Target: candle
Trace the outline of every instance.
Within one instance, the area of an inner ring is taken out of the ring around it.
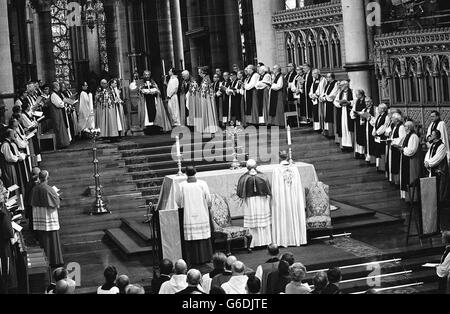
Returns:
[[[165,61],[166,60],[162,59],[162,63],[163,71],[164,76],[166,76]]]
[[[292,145],[291,134],[291,130],[290,126],[287,126],[287,137],[288,145],[290,146]]]
[[[119,79],[122,78],[122,66],[120,61],[119,64]]]
[[[176,150],[177,156],[181,156],[180,143],[179,136],[176,136]]]

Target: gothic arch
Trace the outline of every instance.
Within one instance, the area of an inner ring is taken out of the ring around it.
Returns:
[[[286,35],[286,44],[285,42],[287,54],[287,59],[288,63],[294,63],[295,61],[295,37],[293,33],[292,32],[288,32]]]
[[[328,69],[331,68],[330,58],[329,43],[329,32],[324,28],[320,28],[318,31],[318,38],[319,60],[319,64],[320,68],[324,69]]]
[[[440,57],[440,61],[439,72],[440,72],[441,92],[442,101],[445,103],[450,103],[450,78],[449,80],[450,74],[450,57],[449,55],[445,55]]]
[[[307,60],[307,53],[306,34],[301,30],[297,32],[296,43],[297,52],[298,60],[298,64],[300,65],[304,64]]]
[[[312,29],[308,29],[306,43],[307,43],[307,47],[308,55],[307,53],[308,59],[308,61],[314,69],[319,67],[318,61],[317,46],[317,35],[316,31]]]
[[[338,30],[336,27],[332,27],[331,31],[330,40],[331,60],[331,64],[332,68],[342,68],[342,59],[341,44],[340,35]]]
[[[402,70],[401,71],[402,66],[401,61],[399,58],[392,58],[391,61],[392,85],[393,83],[393,99],[395,104],[399,104],[404,103],[404,98],[402,76],[401,74]]]
[[[423,82],[424,92],[425,96],[424,99],[427,104],[433,104],[437,103],[437,97],[436,86],[434,78],[435,69],[435,65],[433,62],[433,58],[430,56],[424,56],[423,59],[423,73],[424,77]]]

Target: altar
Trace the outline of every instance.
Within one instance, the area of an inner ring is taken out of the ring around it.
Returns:
[[[161,190],[157,209],[159,213],[161,236],[161,241],[163,257],[174,261],[182,258],[180,227],[178,208],[176,202],[176,198],[180,190],[180,184],[186,180],[186,176],[171,175],[165,177]],[[237,197],[236,192],[238,179],[248,170],[244,168],[237,170],[222,170],[206,172],[200,172],[196,175],[197,179],[205,181],[208,185],[211,194],[217,194],[224,198],[230,207],[231,216],[234,218],[239,218],[243,216],[243,209],[241,200]],[[314,165],[300,162],[295,164],[299,170],[303,188],[309,188],[313,183],[319,181]],[[268,176],[270,183],[272,179],[272,172],[277,165],[263,165],[258,167],[258,171],[260,171]]]

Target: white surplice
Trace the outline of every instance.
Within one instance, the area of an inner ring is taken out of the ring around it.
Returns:
[[[178,99],[178,95],[177,95],[179,87],[179,82],[178,78],[174,76],[175,77],[171,77],[168,83],[167,87],[168,107],[172,122],[173,126],[181,126],[180,111]]]
[[[190,182],[186,181],[180,184],[180,192],[177,197],[177,201],[179,208],[184,208],[184,235],[186,241],[192,241],[205,240],[211,238],[211,229],[208,203],[210,205],[210,193],[206,182],[199,180],[195,182]]]
[[[286,247],[303,245],[307,243],[306,217],[305,210],[306,205],[305,196],[305,192],[301,182],[300,174],[297,167],[284,161],[278,167],[274,169],[272,179],[272,241],[280,246]]]
[[[255,196],[255,197],[244,198],[244,227],[249,228],[252,235],[253,236],[251,244],[251,248],[257,247],[266,246],[272,243],[271,230],[271,221],[270,196]]]

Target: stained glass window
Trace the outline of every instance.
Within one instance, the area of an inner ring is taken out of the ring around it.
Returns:
[[[53,49],[55,64],[55,69],[56,71],[55,76],[58,81],[74,81],[73,71],[72,54],[70,40],[69,30],[66,24],[66,11],[68,0],[55,0],[51,7],[51,16],[53,44],[54,45]]]

